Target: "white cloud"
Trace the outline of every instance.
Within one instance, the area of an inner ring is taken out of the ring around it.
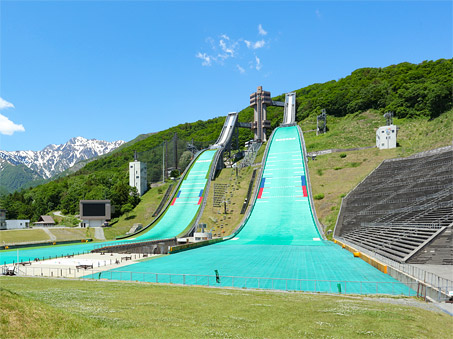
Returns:
[[[221,49],[224,53],[219,55],[222,59],[226,59],[230,57],[234,57],[238,43],[236,41],[230,42],[230,40],[228,36],[224,35],[221,36],[225,39],[220,39],[219,44],[219,45]]]
[[[203,60],[202,62],[202,66],[210,66],[212,61],[212,57],[206,54],[207,53],[202,53],[198,52],[196,56],[198,58]]]
[[[255,67],[257,71],[260,71],[262,67],[262,65],[260,59],[256,56],[255,55],[256,65]]]
[[[16,124],[10,120],[5,116],[1,114],[0,115],[0,133],[6,135],[11,135],[15,132],[24,132],[25,130],[22,124]],[[3,102],[0,103],[3,104]]]
[[[248,48],[254,49],[258,49],[264,47],[266,43],[264,40],[260,40],[253,43],[253,42],[247,40],[243,40],[247,47]]]
[[[2,110],[8,108],[14,108],[14,105],[11,103],[7,101],[0,97],[0,110]]]
[[[265,43],[265,41],[263,40],[262,40],[255,42],[253,45],[253,49],[258,49],[264,47]]]
[[[269,40],[262,38],[256,41],[251,40],[240,37],[239,38],[231,37],[226,34],[221,34],[214,38],[210,37],[205,39],[206,44],[205,48],[205,52],[199,52],[194,56],[202,60],[202,66],[208,66],[217,65],[235,67],[241,74],[245,72],[244,64],[251,68],[259,71],[262,67],[261,60],[256,56],[255,51],[264,47],[269,48]],[[257,27],[261,36],[267,35],[261,24]],[[237,59],[237,62],[230,62],[231,59]],[[236,63],[241,62],[242,66]]]

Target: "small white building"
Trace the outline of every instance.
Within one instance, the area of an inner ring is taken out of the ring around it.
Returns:
[[[206,240],[212,240],[212,232],[195,232],[194,235],[194,241],[196,242]]]
[[[30,224],[30,220],[6,220],[6,229],[10,230],[15,229],[23,229],[28,228]]]
[[[132,187],[136,187],[139,195],[142,196],[147,190],[147,168],[146,163],[144,163],[136,160],[129,163],[129,185]]]
[[[397,142],[397,126],[395,125],[389,125],[387,126],[383,126],[378,128],[376,132],[376,146],[380,149],[387,149],[396,148]]]

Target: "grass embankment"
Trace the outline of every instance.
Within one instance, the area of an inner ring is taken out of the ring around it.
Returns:
[[[258,151],[255,159],[254,164],[258,164],[262,162],[262,158],[263,158],[267,143],[263,143]]]
[[[4,230],[0,231],[0,245],[7,244],[11,244],[28,242],[41,241],[50,241],[50,236],[41,229],[23,229],[19,230]]]
[[[76,240],[85,239],[94,237],[94,229],[84,228],[48,228],[48,231],[56,237],[56,239],[52,239],[43,229],[32,229],[10,230],[4,230],[0,232],[0,245],[7,244],[11,245],[23,243],[29,243],[46,241],[53,242]]]
[[[236,337],[247,338],[284,338],[307,337],[356,338],[366,336],[377,336],[385,338],[447,338],[451,333],[451,317],[445,314],[399,304],[392,304],[362,297],[232,290],[196,287],[163,286],[147,284],[57,280],[34,278],[2,277],[0,293],[2,302],[0,328],[3,337],[32,337],[137,338],[152,337],[175,338],[201,338],[205,337],[228,338]]]
[[[120,217],[116,223],[114,223],[112,227],[104,228],[104,234],[107,239],[114,239],[118,236],[123,235],[130,230],[134,223],[141,223],[145,227],[156,218],[152,216],[163,198],[168,187],[172,183],[168,182],[163,185],[158,187],[154,187],[147,191],[141,198],[140,202],[131,212]]]
[[[236,169],[232,168],[227,168],[223,169],[215,180],[211,182],[207,203],[199,223],[205,223],[207,226],[207,230],[212,229],[213,237],[218,237],[230,235],[234,229],[238,226],[244,215],[240,213],[244,200],[246,197],[249,185],[253,171],[253,167],[248,167],[238,170],[238,176],[236,179]],[[224,184],[228,185],[225,194],[225,198],[228,199],[227,208],[227,213],[225,214],[225,208],[223,204],[219,207],[213,207],[214,187],[215,184]]]
[[[49,230],[57,239],[57,241],[63,241],[78,240],[82,239],[91,238],[94,240],[94,234],[95,232],[93,228],[58,228],[56,229],[49,229]]]
[[[325,225],[326,230],[333,230],[340,207],[342,197],[344,196],[358,184],[385,159],[408,156],[420,152],[444,146],[451,144],[451,131],[453,127],[453,111],[449,111],[432,120],[422,118],[414,120],[394,119],[394,124],[399,127],[398,140],[399,148],[381,151],[376,148],[343,153],[347,156],[341,158],[340,153],[334,153],[318,156],[315,161],[308,162],[313,195],[324,194],[324,199],[315,200],[315,207],[321,223]],[[303,133],[308,152],[330,149],[341,149],[371,146],[375,145],[375,130],[386,123],[380,114],[368,111],[364,113],[352,115],[342,118],[328,117],[327,123],[329,130],[326,134],[317,136],[315,132]],[[316,120],[309,118],[301,123],[302,129],[306,131],[316,128]]]

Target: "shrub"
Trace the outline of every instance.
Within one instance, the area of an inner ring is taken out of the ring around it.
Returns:
[[[324,198],[324,194],[322,193],[321,193],[314,195],[313,199],[314,198],[316,200],[322,200]]]
[[[340,155],[340,158],[346,158],[347,154],[345,153],[340,153],[339,157]]]
[[[360,166],[361,164],[361,162],[352,162],[348,164],[348,167],[354,168]]]

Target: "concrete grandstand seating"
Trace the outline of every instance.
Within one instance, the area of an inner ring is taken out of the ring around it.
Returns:
[[[435,242],[435,238],[439,236],[453,225],[453,148],[449,147],[433,154],[426,154],[404,159],[395,159],[385,161],[361,183],[343,199],[342,206],[335,230],[335,236],[346,239],[367,249],[401,262],[418,258],[417,252]],[[452,262],[450,250],[441,251],[437,250],[438,255],[443,252],[445,258],[436,258],[436,262]],[[429,260],[430,255],[426,255],[420,261]],[[452,244],[445,242],[439,242],[451,248]]]

